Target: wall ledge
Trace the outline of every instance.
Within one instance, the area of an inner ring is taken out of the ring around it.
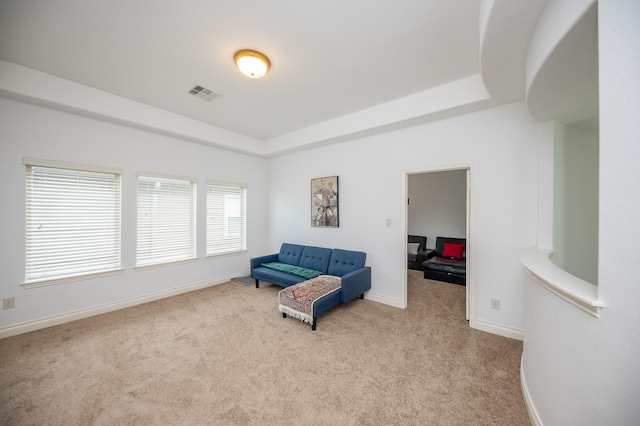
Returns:
[[[549,258],[553,250],[536,248],[532,248],[524,251],[521,255],[520,259],[528,274],[539,284],[562,299],[595,317],[600,317],[600,311],[604,306],[603,302],[598,299],[597,286],[572,275],[563,270],[551,262]]]

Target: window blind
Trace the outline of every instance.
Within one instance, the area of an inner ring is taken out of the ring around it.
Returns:
[[[241,185],[232,185],[207,183],[207,214],[206,255],[222,254],[246,249],[246,187]]]
[[[121,246],[120,173],[115,173],[48,167],[26,163],[26,264],[25,283],[71,277],[121,269]]]
[[[142,266],[196,258],[196,244],[195,189],[196,183],[190,180],[171,179],[148,176],[138,176],[137,203],[137,245],[136,266]]]

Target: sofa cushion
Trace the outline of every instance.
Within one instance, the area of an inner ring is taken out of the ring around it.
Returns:
[[[305,246],[301,254],[300,260],[298,265],[305,268],[320,271],[325,275],[327,272],[332,250],[328,248],[324,248],[311,246]]]
[[[417,252],[424,251],[426,250],[427,239],[428,238],[424,236],[408,235],[407,238],[407,242],[410,243],[417,243],[419,244]]]
[[[436,271],[462,275],[466,275],[466,260],[456,260],[438,257],[434,257],[422,263],[423,269],[426,270]]]
[[[280,250],[278,254],[278,262],[293,265],[299,266],[301,256],[305,246],[287,243],[283,243]]]
[[[305,278],[279,271],[260,266],[253,269],[251,273],[252,277],[256,279],[269,282],[277,285],[283,287],[294,285],[300,282],[305,281]]]
[[[349,273],[362,268],[365,266],[366,257],[366,253],[357,251],[344,250],[338,249],[334,249],[333,248],[327,274],[331,275],[341,277]]]
[[[323,298],[328,297],[333,293],[339,294],[341,287],[341,278],[325,275],[285,288],[279,292],[279,311],[309,323],[313,324],[318,311],[315,308],[315,304],[321,301]],[[334,298],[336,304],[340,301]]]
[[[408,254],[411,255],[417,255],[419,246],[420,246],[420,243],[408,243]]]
[[[301,277],[307,279],[315,278],[323,274],[323,272],[315,270],[293,265],[276,262],[271,262],[269,263],[262,263],[261,266],[278,271],[287,273]]]

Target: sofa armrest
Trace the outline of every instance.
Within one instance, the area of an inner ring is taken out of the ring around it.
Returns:
[[[349,273],[341,277],[342,282],[341,299],[341,303],[347,303],[361,296],[367,291],[371,289],[371,267],[366,266],[355,271]]]
[[[427,260],[440,255],[439,254],[435,249],[426,249],[424,253],[426,257],[425,260]]]
[[[278,258],[278,254],[276,253],[277,254],[272,254],[259,257],[253,258],[250,259],[250,271],[252,272],[255,268],[260,267],[261,264],[264,263],[276,262]]]
[[[436,253],[435,252],[434,250],[430,249],[429,250],[419,251],[416,256],[416,265],[421,271],[422,267],[422,263],[428,259],[434,257]]]

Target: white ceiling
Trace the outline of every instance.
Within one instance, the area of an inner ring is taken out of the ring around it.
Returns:
[[[0,0],[0,59],[172,112],[261,141],[272,141],[313,126],[380,106],[393,111],[394,101],[479,75],[510,88],[508,93],[499,93],[503,102],[524,98],[524,58],[529,35],[546,0],[531,0],[521,7],[504,0],[489,1],[490,8],[508,11],[508,20],[493,12],[493,20],[483,14],[482,0],[326,0],[319,2],[296,0],[263,1],[259,0],[146,0],[124,1],[76,0]],[[265,79],[250,80],[238,72],[233,61],[234,52],[243,48],[255,49],[267,54],[273,66]],[[215,100],[206,101],[187,94],[194,85],[201,85],[220,94]],[[481,31],[482,23],[491,30]]]
[[[478,73],[478,25],[479,1],[412,1],[330,0],[311,2],[297,0],[261,1],[257,0],[177,1],[139,0],[131,1],[49,0],[2,0],[0,12],[0,55],[2,59],[190,117],[217,126],[260,139],[270,138]],[[242,48],[257,49],[268,55],[273,65],[270,72],[263,80],[251,80],[241,75],[234,66],[233,53]],[[186,94],[193,85],[201,85],[221,95],[208,103]]]

